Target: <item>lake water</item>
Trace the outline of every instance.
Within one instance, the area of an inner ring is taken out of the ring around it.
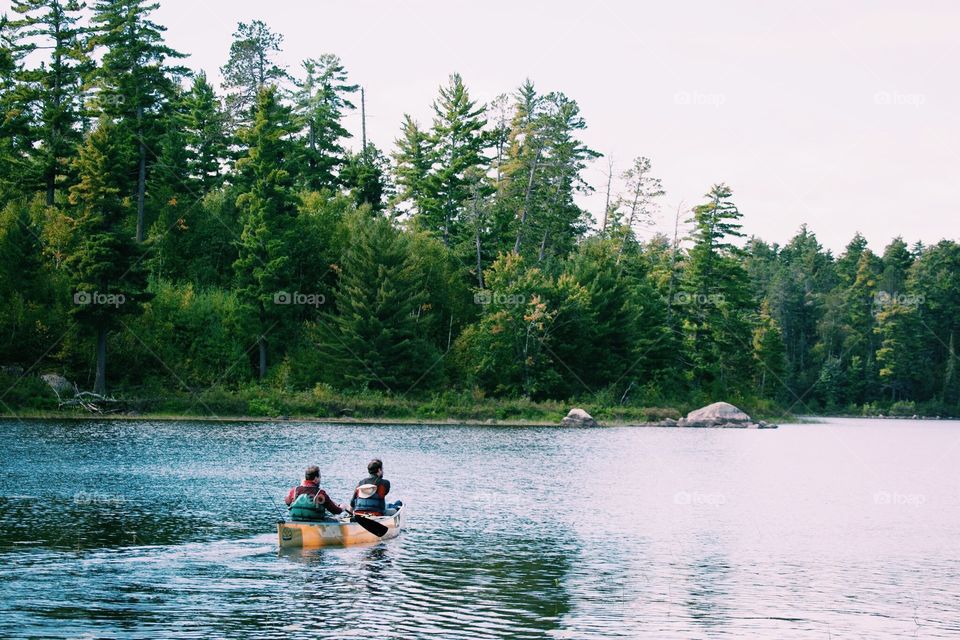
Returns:
[[[818,424],[787,425],[777,430],[584,429],[429,426],[0,421],[0,637],[183,638],[303,637],[370,638],[960,638],[960,422],[831,420]],[[280,500],[309,462],[321,465],[324,485],[338,501],[346,501],[372,455],[382,456],[395,498],[404,499],[407,515],[401,537],[372,546],[278,555],[275,527]]]

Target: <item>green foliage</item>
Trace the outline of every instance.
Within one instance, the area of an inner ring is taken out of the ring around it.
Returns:
[[[429,388],[442,374],[442,362],[439,354],[427,338],[436,311],[428,302],[423,278],[411,249],[411,240],[384,218],[372,217],[362,210],[347,221],[350,241],[338,268],[339,279],[335,295],[336,312],[322,320],[322,344],[317,345],[329,357],[325,379],[337,379],[350,388],[373,388],[404,394],[422,383]]]
[[[243,308],[235,292],[214,288],[199,289],[190,284],[178,285],[163,281],[154,281],[149,288],[154,297],[145,307],[143,314],[128,323],[128,330],[116,335],[113,345],[119,370],[123,372],[124,383],[133,387],[155,384],[167,390],[200,390],[217,385],[238,385],[252,379],[249,355],[251,343],[244,324]]]
[[[537,267],[528,267],[522,257],[515,254],[502,254],[484,276],[488,289],[478,291],[476,300],[485,307],[480,321],[466,328],[457,341],[456,355],[459,366],[470,382],[495,395],[521,395],[532,398],[558,397],[563,381],[562,369],[567,366],[554,350],[560,347],[559,334],[566,329],[585,325],[589,312],[589,292],[567,273],[554,280]]]
[[[4,303],[0,319],[0,364],[17,364],[25,368],[30,367],[42,359],[51,346],[66,330],[66,291],[54,272],[48,268],[42,254],[41,228],[39,220],[45,208],[38,197],[31,206],[12,201],[0,211],[0,298]]]
[[[459,73],[442,85],[424,127],[406,116],[389,157],[372,141],[350,149],[347,122],[358,87],[332,53],[303,61],[303,73],[294,82],[276,61],[283,38],[258,21],[239,24],[223,70],[225,101],[202,72],[187,83],[150,0],[96,0],[88,13],[75,0],[15,0],[12,19],[0,18],[0,301],[0,363],[8,373],[31,369],[8,398],[18,406],[50,407],[33,374],[55,370],[103,391],[109,351],[111,385],[144,410],[261,415],[315,415],[559,419],[571,401],[608,420],[658,419],[722,398],[762,415],[776,415],[779,402],[808,411],[960,414],[956,343],[960,330],[960,245],[953,241],[911,246],[895,237],[878,257],[858,233],[836,259],[804,225],[784,246],[744,237],[730,188],[718,183],[693,211],[691,236],[674,235],[640,239],[664,192],[650,159],[640,155],[618,178],[623,188],[611,188],[603,224],[594,224],[578,197],[591,191],[586,169],[600,155],[583,142],[587,124],[576,101],[559,91],[541,93],[530,80],[484,105],[473,99]]]
[[[370,142],[366,150],[358,153],[346,152],[344,162],[340,175],[340,180],[344,188],[348,190],[356,206],[366,206],[376,213],[382,212],[390,195],[389,172],[389,164],[387,158]]]

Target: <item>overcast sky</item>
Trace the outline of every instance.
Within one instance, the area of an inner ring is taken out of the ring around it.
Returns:
[[[696,205],[713,182],[725,181],[733,188],[746,233],[783,243],[806,221],[828,249],[839,250],[859,229],[878,250],[894,235],[930,243],[944,237],[957,238],[960,167],[960,86],[958,82],[960,2],[800,2],[551,2],[490,1],[475,3],[430,0],[395,2],[291,0],[162,0],[156,19],[168,27],[168,43],[191,56],[186,63],[218,80],[237,21],[260,19],[285,36],[282,62],[295,74],[302,59],[330,51],[341,57],[353,80],[366,87],[369,138],[382,148],[392,149],[404,111],[428,123],[430,102],[451,71],[461,72],[474,97],[486,101],[531,77],[541,91],[561,90],[578,102],[589,126],[584,139],[623,170],[634,156],[647,155],[666,190],[660,229],[671,228],[675,207]],[[607,159],[600,159],[587,172],[592,183],[602,192]],[[602,197],[583,201],[596,216],[603,210]],[[359,115],[349,118],[348,127],[359,133]]]

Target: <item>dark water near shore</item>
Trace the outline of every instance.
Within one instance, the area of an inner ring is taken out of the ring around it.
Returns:
[[[575,638],[960,638],[960,422],[832,420],[766,431],[638,428],[580,429],[431,426],[337,426],[286,424],[0,422],[0,637],[100,637]],[[278,555],[274,527],[278,502],[308,461],[321,464],[325,485],[338,500],[345,500],[372,455],[381,455],[395,492],[409,506],[402,536],[375,546]]]

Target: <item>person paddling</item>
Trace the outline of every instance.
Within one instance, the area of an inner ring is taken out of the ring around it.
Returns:
[[[291,488],[285,499],[285,503],[289,508],[292,521],[314,521],[326,519],[327,512],[337,515],[344,511],[343,507],[334,503],[327,493],[319,487],[320,473],[318,465],[308,466],[305,471],[304,478],[300,485]]]
[[[369,476],[358,483],[350,503],[350,507],[355,513],[378,516],[384,515],[386,508],[385,496],[390,492],[390,482],[383,478],[383,462],[376,457],[367,464]]]

